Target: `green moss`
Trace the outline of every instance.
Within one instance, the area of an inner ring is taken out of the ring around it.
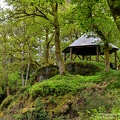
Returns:
[[[100,77],[96,76],[90,76],[85,78],[85,77],[77,75],[73,75],[67,74],[69,75],[63,76],[58,75],[52,78],[47,81],[44,81],[40,83],[37,83],[30,88],[29,91],[31,97],[32,95],[33,99],[34,99],[39,96],[43,97],[49,95],[53,95],[58,96],[63,95],[70,92],[74,93],[87,87],[93,86],[96,84],[92,83],[92,82],[98,79]],[[91,83],[88,83],[89,80]]]
[[[90,75],[94,75],[98,72],[100,72],[103,68],[103,64],[102,63],[92,62],[88,61],[90,62],[86,61],[82,61],[78,62],[72,62],[66,63],[66,70],[71,74],[77,74],[86,76]]]
[[[103,107],[105,108],[105,112],[109,112],[114,108],[120,104],[120,89],[119,91],[120,83],[120,76],[119,71],[111,70],[107,72],[105,72],[102,68],[102,64],[100,63],[90,63],[92,64],[91,66],[89,61],[89,63],[82,62],[80,63],[75,63],[71,65],[77,66],[81,66],[81,69],[77,68],[77,70],[87,74],[87,76],[77,75],[80,73],[76,73],[76,75],[67,74],[63,76],[57,75],[45,81],[35,83],[34,85],[30,85],[19,90],[16,95],[8,97],[9,98],[5,99],[1,105],[1,110],[6,110],[4,109],[9,108],[10,112],[8,110],[8,113],[10,113],[14,116],[13,120],[24,120],[22,119],[30,120],[28,119],[34,120],[38,119],[41,120],[70,119],[71,114],[73,114],[72,112],[74,111],[79,114],[79,115],[78,119],[82,119],[79,117],[83,114],[81,113],[87,114],[86,110],[87,111],[89,111],[91,115],[92,113],[92,109],[98,110],[98,108]],[[69,101],[72,102],[71,111],[70,111],[66,114],[64,114],[60,113],[60,112],[65,104],[66,105]],[[22,103],[22,107],[18,106]],[[15,108],[15,111],[13,111],[13,108]],[[92,71],[92,73],[88,72]],[[8,115],[10,114],[5,113]],[[74,68],[73,71],[75,70]]]
[[[14,98],[15,97],[11,95],[9,96],[4,100],[0,106],[0,110],[2,110],[8,107]]]
[[[3,94],[4,92],[2,89],[1,85],[0,87],[0,94]]]

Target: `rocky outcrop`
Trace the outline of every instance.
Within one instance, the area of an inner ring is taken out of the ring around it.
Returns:
[[[77,74],[85,76],[92,75],[96,74],[95,73],[100,71],[100,68],[93,64],[82,62],[77,62],[79,63],[75,62],[70,62],[66,64],[66,71],[67,69],[68,73],[73,74]]]
[[[93,64],[82,62],[77,62],[79,63],[75,62],[70,62],[66,64],[65,63],[66,70],[68,73],[73,74],[77,74],[85,76],[86,74],[86,76],[90,75],[94,75],[95,73],[100,71],[100,68]],[[50,65],[43,67],[37,70],[34,83],[36,82],[40,82],[44,80],[48,79],[58,74],[59,74],[59,70],[58,66],[50,64]]]
[[[50,65],[43,67],[37,70],[36,76],[35,79],[36,82],[40,82],[44,80],[48,79],[58,74],[59,73],[59,69],[58,66],[50,64]]]

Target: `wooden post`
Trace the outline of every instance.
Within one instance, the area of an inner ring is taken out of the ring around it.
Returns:
[[[72,61],[72,48],[70,48],[70,61]]]
[[[64,60],[66,63],[66,53],[64,53]]]
[[[117,51],[114,52],[115,54],[114,58],[115,56],[115,69],[117,69]]]
[[[84,55],[82,55],[82,60],[84,60]]]
[[[97,56],[96,57],[96,61],[99,62],[99,46],[96,47],[96,52]]]
[[[89,55],[89,59],[91,62],[91,55]]]

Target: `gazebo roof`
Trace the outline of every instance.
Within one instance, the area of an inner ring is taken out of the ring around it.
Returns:
[[[86,34],[83,35],[71,44],[69,47],[82,46],[96,45],[101,42],[101,39],[94,36],[90,36]]]
[[[73,54],[82,55],[96,55],[96,46],[100,47],[99,48],[99,52],[101,53],[98,54],[104,54],[102,50],[101,52],[100,46],[100,44],[103,44],[103,40],[102,42],[101,38],[96,37],[96,36],[95,34],[89,35],[91,34],[85,34],[83,35],[78,39],[75,41],[65,49],[64,48],[63,53],[68,53],[70,52],[70,48],[72,48],[72,52]],[[109,45],[111,46],[110,53],[110,54],[119,49],[119,48],[114,45],[110,43]]]

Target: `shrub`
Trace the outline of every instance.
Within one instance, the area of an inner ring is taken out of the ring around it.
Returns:
[[[37,98],[37,96],[41,96],[41,97],[49,95],[54,95],[58,96],[63,95],[70,92],[75,93],[78,91],[79,91],[87,87],[88,86],[93,86],[96,84],[92,82],[100,77],[96,76],[84,77],[83,76],[75,75],[76,76],[72,75],[68,74],[69,75],[63,76],[58,75],[52,78],[47,81],[44,81],[40,83],[37,83],[30,88],[29,91],[30,95],[34,101],[35,98]],[[87,82],[90,81],[90,83]]]
[[[35,105],[34,109],[25,109],[25,110],[22,115],[22,117],[19,117],[19,120],[47,120],[47,113],[44,105],[39,98],[35,101]]]

